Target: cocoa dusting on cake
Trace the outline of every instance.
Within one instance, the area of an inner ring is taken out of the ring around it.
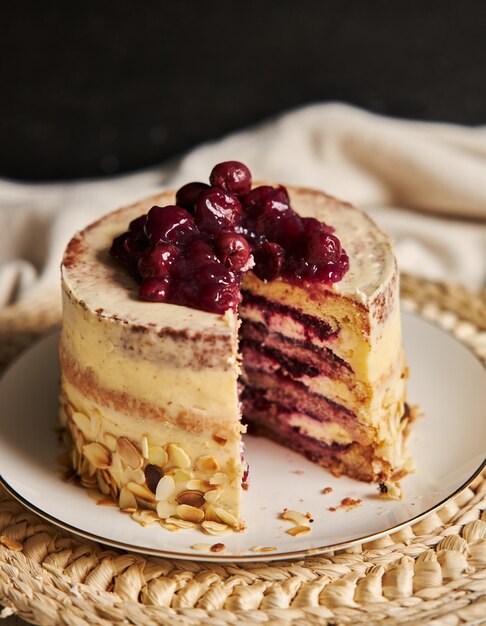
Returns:
[[[216,164],[211,172],[209,183],[190,182],[177,191],[174,205],[154,206],[147,213],[131,221],[127,231],[114,238],[110,251],[111,256],[126,269],[140,285],[139,294],[141,299],[182,305],[219,314],[235,309],[242,300],[241,286],[244,275],[252,268],[255,276],[265,283],[280,277],[292,284],[315,283],[330,285],[341,280],[349,268],[349,259],[332,227],[310,217],[300,217],[291,206],[286,187],[265,185],[252,188],[252,172],[243,164],[235,160]]]

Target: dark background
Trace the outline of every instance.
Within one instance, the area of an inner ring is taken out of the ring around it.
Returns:
[[[61,2],[21,1],[2,4],[0,47],[1,112],[0,119],[0,175],[23,179],[50,179],[104,175],[146,166],[171,157],[202,141],[265,119],[275,113],[313,101],[343,100],[380,113],[404,117],[480,124],[486,121],[486,2],[348,0],[321,2],[308,0],[227,2],[206,0],[171,2],[145,0]]]

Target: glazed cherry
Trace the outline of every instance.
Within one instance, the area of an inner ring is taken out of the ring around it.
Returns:
[[[210,175],[210,182],[212,186],[221,188],[225,191],[238,195],[243,195],[248,193],[251,188],[252,179],[250,171],[247,166],[240,162],[236,161],[227,161],[218,164],[214,167]]]
[[[149,277],[143,281],[139,291],[139,294],[142,299],[152,301],[162,302],[167,300],[169,293],[170,281],[168,277]]]
[[[140,216],[131,221],[129,225],[129,230],[132,231],[137,231],[135,232],[143,231],[145,224],[147,220],[147,216],[148,215],[144,214]]]
[[[306,246],[305,259],[308,263],[320,266],[328,263],[337,261],[341,254],[341,246],[339,240],[333,235],[323,232],[315,232],[308,237]]]
[[[257,246],[254,251],[255,265],[253,271],[259,279],[266,282],[274,280],[280,276],[285,256],[284,250],[279,244],[268,242],[266,242]]]
[[[195,208],[195,216],[197,225],[200,230],[208,234],[217,235],[223,230],[234,229],[239,222],[241,217],[241,205],[238,199],[235,195],[217,188],[210,188],[209,190],[203,191],[200,195]]]
[[[202,191],[209,189],[210,185],[200,182],[190,182],[179,189],[176,194],[176,205],[180,206],[192,214],[194,213],[195,205]]]
[[[192,216],[184,209],[178,206],[170,205],[171,206],[161,207],[155,206],[150,209],[144,229],[149,241],[151,245],[156,245],[160,243],[183,244],[191,238],[197,236],[197,230]]]
[[[122,234],[114,239],[110,250],[110,254],[113,258],[126,267],[133,269],[137,264],[139,256],[147,249],[147,243],[145,238],[140,231],[130,231]]]
[[[332,284],[341,280],[349,269],[349,257],[344,253],[342,253],[338,260],[329,262],[319,267],[313,266],[313,277],[321,282]]]
[[[164,277],[169,276],[171,267],[174,263],[179,254],[178,250],[175,246],[168,244],[159,244],[142,255],[141,255],[138,261],[138,272],[143,279],[150,277]]]
[[[187,263],[191,264],[192,268],[200,267],[209,264],[218,262],[218,258],[213,248],[206,242],[200,239],[198,239],[191,244],[185,251],[185,259]]]
[[[249,262],[251,255],[251,251],[250,246],[245,238],[241,235],[231,232],[223,232],[216,238],[216,248],[218,252],[219,260],[229,269],[236,271],[242,270]]]

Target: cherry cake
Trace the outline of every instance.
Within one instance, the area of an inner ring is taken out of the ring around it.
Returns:
[[[253,185],[249,169],[241,163],[232,161],[215,165],[207,183],[190,182],[175,192],[166,192],[109,214],[76,235],[67,246],[62,265],[63,325],[60,344],[62,420],[72,438],[71,461],[84,486],[95,486],[139,521],[156,521],[170,530],[198,525],[210,535],[245,528],[240,516],[241,494],[252,483],[245,460],[242,436],[247,427],[294,450],[337,475],[343,474],[365,481],[396,481],[410,467],[404,444],[411,419],[405,403],[406,370],[401,337],[397,267],[390,239],[361,211],[319,191],[269,184]]]

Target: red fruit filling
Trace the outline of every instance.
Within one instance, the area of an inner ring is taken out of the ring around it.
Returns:
[[[261,186],[251,189],[252,175],[245,165],[234,160],[216,164],[210,175],[210,183],[192,182],[181,187],[176,193],[176,205],[152,207],[148,213],[132,220],[127,231],[114,239],[110,251],[113,258],[127,269],[140,284],[139,296],[144,300],[169,302],[220,314],[229,309],[235,310],[241,299],[241,284],[245,273],[252,267],[255,275],[262,281],[271,281],[279,278],[297,284],[305,281],[331,284],[341,280],[349,268],[349,260],[332,228],[314,218],[301,218],[291,207],[286,187]]]

